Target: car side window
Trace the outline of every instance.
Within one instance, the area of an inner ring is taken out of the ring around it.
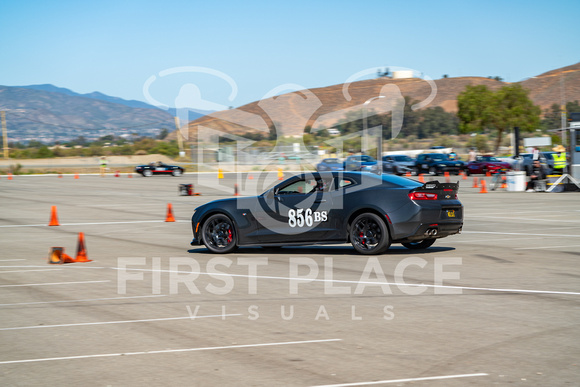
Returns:
[[[355,183],[352,179],[348,178],[343,178],[338,180],[338,187],[341,188],[354,185]]]
[[[323,179],[308,179],[304,180],[300,180],[292,183],[278,190],[278,195],[297,194],[309,194],[317,192],[325,192],[329,190],[330,186],[329,182]]]

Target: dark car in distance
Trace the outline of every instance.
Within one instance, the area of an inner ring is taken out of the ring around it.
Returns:
[[[184,172],[184,168],[179,166],[171,165],[164,164],[163,162],[158,162],[154,163],[150,163],[145,165],[140,165],[135,168],[135,172],[140,174],[145,177],[149,177],[155,175],[164,175],[181,176]]]
[[[471,161],[466,164],[465,169],[467,175],[474,174],[500,173],[504,173],[511,169],[511,165],[509,163],[500,161],[500,160],[493,156],[484,155],[482,156],[476,156],[475,161]]]
[[[317,166],[317,171],[340,171],[344,170],[344,164],[340,159],[336,158],[324,158]]]
[[[399,243],[410,249],[426,249],[439,238],[460,233],[463,225],[463,206],[457,198],[458,184],[434,181],[423,184],[411,179],[388,174],[379,175],[362,172],[312,172],[293,176],[258,196],[231,198],[212,201],[196,208],[191,220],[193,235],[192,245],[205,245],[211,253],[230,253],[240,246],[280,246],[343,243],[350,242],[357,252],[363,254],[379,254],[387,250],[392,243]]]
[[[457,175],[464,170],[465,164],[464,162],[457,160],[450,160],[447,154],[439,153],[426,153],[418,155],[414,166],[416,174],[428,173],[436,176],[446,172],[452,173]]]

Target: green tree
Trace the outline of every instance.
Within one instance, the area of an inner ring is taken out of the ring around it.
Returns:
[[[465,91],[458,95],[458,115],[460,122],[460,128],[462,132],[471,132],[482,131],[487,128],[493,128],[497,131],[495,153],[501,144],[503,133],[515,127],[519,127],[522,131],[531,131],[539,127],[541,109],[528,98],[528,91],[519,84],[505,85],[495,93],[483,85],[473,86],[467,86]]]

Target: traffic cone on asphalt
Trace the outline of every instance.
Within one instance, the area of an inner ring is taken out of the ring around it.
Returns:
[[[411,177],[411,172],[409,171],[407,171],[405,176],[407,177]]]
[[[488,193],[488,192],[486,188],[486,183],[485,179],[482,179],[481,182],[481,189],[479,193]]]
[[[12,174],[13,173],[8,173],[8,180],[12,180],[13,179]]]
[[[128,173],[128,178],[132,178],[133,177],[133,173]]]
[[[485,176],[490,177],[491,176],[491,172],[489,171],[487,171],[485,175]]]
[[[85,244],[84,237],[84,233],[80,231],[78,241],[76,257],[74,261],[75,262],[88,262],[93,261],[88,259]]]
[[[239,196],[239,193],[238,184],[235,184],[234,187],[234,196]]]
[[[71,263],[75,262],[73,258],[68,255],[64,253],[64,248],[62,247],[52,247],[50,253],[49,251],[48,263],[51,264],[58,264]]]
[[[425,181],[423,175],[424,174],[419,174],[419,179],[418,177],[419,182],[424,183],[425,183]]]
[[[117,171],[116,170],[115,177],[120,177],[120,173],[121,172]]]
[[[478,178],[474,176],[473,180],[473,184],[472,188],[477,188],[479,187],[478,182]]]
[[[284,175],[282,169],[283,168],[278,168],[278,180],[283,180]]]
[[[248,177],[249,180],[253,180],[254,179],[252,174],[249,174]]]
[[[451,182],[450,181],[450,176],[449,172],[444,172],[444,176],[447,183]]]
[[[62,178],[63,177],[62,174],[59,173],[58,178]]]
[[[223,173],[221,169],[218,169],[218,179],[223,179],[224,177]]]
[[[467,180],[467,175],[466,173],[462,171],[461,173],[460,171],[460,174],[463,180]]]
[[[51,226],[60,226],[57,215],[57,210],[56,206],[52,206],[51,209],[51,215],[50,220],[48,225]]]
[[[74,179],[79,179],[79,175],[80,174],[76,173],[75,172]]]
[[[175,222],[175,220],[172,209],[172,205],[170,202],[167,207],[167,213],[165,222]]]
[[[500,188],[504,189],[507,188],[506,176],[502,176],[502,184]]]

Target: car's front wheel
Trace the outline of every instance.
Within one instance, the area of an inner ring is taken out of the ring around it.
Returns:
[[[379,254],[387,250],[390,245],[390,238],[388,229],[384,221],[378,216],[372,213],[363,213],[355,218],[350,227],[350,241],[357,252],[363,254]]]
[[[209,217],[204,223],[202,229],[202,234],[203,242],[209,251],[213,253],[229,253],[236,249],[237,245],[237,235],[232,221],[226,215],[220,214],[216,214]]]
[[[416,242],[402,243],[403,246],[409,249],[415,250],[416,249],[425,249],[429,247],[434,243],[436,239],[426,239]]]
[[[172,175],[177,177],[182,175],[182,171],[179,169],[175,169],[172,171]]]
[[[151,177],[153,173],[152,172],[151,170],[144,170],[142,173],[143,176],[146,177]]]

